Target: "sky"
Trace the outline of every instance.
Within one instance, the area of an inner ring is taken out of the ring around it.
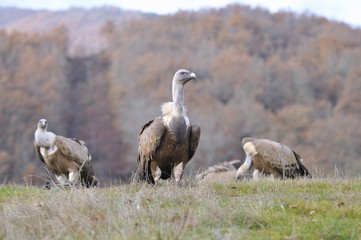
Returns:
[[[267,9],[272,12],[276,12],[280,10],[289,10],[295,12],[301,13],[305,11],[334,20],[344,22],[354,27],[361,28],[361,0],[0,0],[0,7],[13,6],[24,8],[38,9],[59,10],[63,10],[72,7],[80,7],[89,8],[99,6],[108,5],[117,6],[126,10],[139,10],[143,12],[151,12],[161,14],[173,13],[179,10],[197,10],[210,7],[222,7],[232,3],[238,3],[248,5],[255,7],[259,6]]]

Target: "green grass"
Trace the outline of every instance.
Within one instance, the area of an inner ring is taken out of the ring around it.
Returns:
[[[306,180],[269,181],[251,182],[237,182],[225,184],[213,183],[201,185],[191,184],[180,188],[166,181],[155,187],[142,184],[133,184],[94,189],[43,190],[37,188],[12,185],[0,187],[0,239],[164,239],[357,239],[361,239],[361,179],[314,179]]]

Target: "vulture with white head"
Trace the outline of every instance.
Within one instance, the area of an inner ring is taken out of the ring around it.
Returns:
[[[246,154],[245,162],[238,168],[236,175],[237,179],[242,179],[252,166],[254,167],[253,178],[254,180],[258,180],[260,174],[265,175],[271,175],[275,178],[282,178],[311,177],[311,175],[307,168],[302,163],[302,158],[294,151],[288,147],[280,143],[266,139],[244,138],[242,141],[243,148]]]
[[[146,123],[141,129],[139,134],[138,157],[137,162],[138,164],[135,179],[139,181],[145,181],[154,184],[160,179],[166,179],[174,177],[177,183],[179,183],[186,165],[192,158],[196,151],[199,142],[201,130],[199,126],[191,124],[184,105],[184,87],[187,82],[196,79],[196,75],[188,70],[180,69],[174,75],[172,83],[172,96],[173,102],[168,102],[162,105],[162,115]]]
[[[37,128],[34,135],[35,139],[34,144],[36,152],[39,158],[46,166],[49,171],[54,174],[58,182],[62,187],[68,184],[73,185],[81,184],[87,187],[93,186],[97,186],[98,182],[91,163],[91,156],[89,153],[84,141],[73,138],[67,138],[59,135],[55,135],[54,133],[47,131],[48,123],[46,119],[40,119],[38,123]]]

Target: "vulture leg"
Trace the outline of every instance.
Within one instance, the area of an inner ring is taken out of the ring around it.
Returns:
[[[63,175],[58,175],[60,176],[56,176],[56,178],[61,187],[65,186],[67,184],[67,180],[65,176]]]
[[[176,184],[177,182],[178,184],[181,179],[183,174],[185,164],[182,162],[180,163],[174,167],[173,171],[175,180],[176,180]]]
[[[154,176],[155,174],[154,179],[155,184],[157,184],[157,183],[160,178],[162,173],[161,169],[157,166],[156,167],[155,173]]]
[[[259,182],[260,176],[260,172],[257,168],[255,171],[254,169],[253,176],[253,181],[257,182],[258,180]]]
[[[236,175],[237,179],[242,180],[245,175],[249,170],[251,167],[253,162],[252,157],[251,155],[247,154],[245,161],[239,168],[237,171]]]
[[[77,171],[71,171],[69,174],[69,183],[73,186],[78,184],[79,180],[79,175]]]

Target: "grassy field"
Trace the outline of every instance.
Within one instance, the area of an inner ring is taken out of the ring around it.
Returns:
[[[46,190],[18,185],[4,185],[0,187],[0,239],[333,239],[361,239],[361,179],[321,179],[274,181],[220,183],[201,184],[189,183],[182,187],[177,187],[167,181],[155,187],[141,184],[130,184],[105,188],[89,189]]]

